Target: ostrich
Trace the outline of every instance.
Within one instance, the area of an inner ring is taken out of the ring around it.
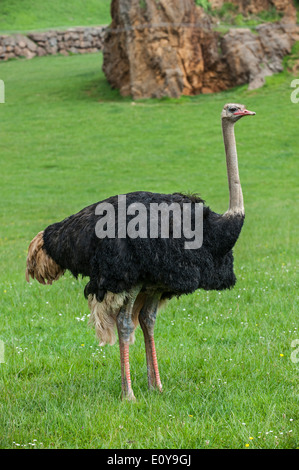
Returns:
[[[43,284],[51,284],[69,270],[76,278],[79,274],[89,277],[89,281],[85,287],[84,292],[90,311],[90,321],[94,326],[101,345],[115,343],[117,328],[120,351],[122,399],[135,400],[131,383],[129,359],[129,345],[133,343],[135,329],[139,322],[144,335],[148,381],[148,386],[162,391],[154,339],[154,328],[157,312],[163,303],[173,297],[191,293],[200,288],[207,290],[221,290],[233,287],[236,281],[233,269],[233,257],[232,250],[239,236],[245,216],[242,191],[239,176],[234,126],[241,117],[255,114],[239,104],[225,104],[221,114],[223,135],[226,157],[229,192],[229,209],[223,214],[214,213],[197,195],[185,195],[180,193],[164,194],[138,191],[126,194],[126,205],[141,203],[148,209],[151,204],[165,203],[169,205],[176,203],[182,208],[185,203],[191,204],[193,217],[196,204],[202,204],[203,241],[201,247],[196,249],[184,249],[185,237],[153,238],[134,237],[97,238],[95,231],[96,223],[100,218],[96,215],[98,203],[89,206],[62,221],[48,226],[45,230],[38,233],[29,245],[27,260],[26,278],[29,283],[29,276]],[[115,207],[116,224],[120,223],[118,217],[118,196],[113,196],[101,202]],[[174,231],[175,219],[170,217],[170,225]]]

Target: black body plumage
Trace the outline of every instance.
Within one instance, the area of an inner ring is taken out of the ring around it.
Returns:
[[[220,290],[231,288],[236,282],[233,266],[233,256],[232,249],[240,233],[245,217],[240,215],[221,215],[217,214],[204,205],[203,210],[203,245],[197,249],[184,249],[186,237],[174,238],[170,234],[170,238],[106,238],[100,239],[96,236],[95,227],[100,216],[95,214],[95,209],[99,203],[95,203],[58,223],[48,226],[44,232],[44,250],[64,269],[68,269],[76,278],[79,274],[91,278],[85,288],[85,295],[94,294],[100,302],[108,290],[115,293],[127,291],[140,282],[147,286],[156,286],[164,292],[163,297],[171,297],[190,293],[199,288],[207,290]],[[142,203],[148,210],[150,203],[192,203],[192,215],[195,203],[205,202],[195,196],[189,196],[178,193],[168,195],[148,192],[135,192],[126,194],[126,206],[135,202]],[[112,203],[117,217],[118,204],[118,197],[114,196],[101,202]],[[127,222],[135,216],[127,216]],[[117,232],[117,218],[116,216],[116,234]]]

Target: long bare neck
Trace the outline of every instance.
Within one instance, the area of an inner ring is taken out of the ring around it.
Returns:
[[[234,130],[234,123],[226,119],[222,119],[222,126],[224,143],[226,155],[227,173],[228,177],[229,191],[229,210],[224,214],[231,215],[229,214],[238,215],[236,214],[244,215],[244,207],[242,190],[239,176],[238,163],[236,144]]]

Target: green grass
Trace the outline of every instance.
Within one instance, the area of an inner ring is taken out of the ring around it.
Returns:
[[[290,98],[292,77],[286,73],[268,79],[264,89],[248,92],[246,86],[222,93],[175,100],[149,100],[134,103],[110,90],[101,71],[101,54],[64,57],[56,56],[7,62],[1,65],[1,77],[6,83],[6,103],[0,105],[1,184],[0,257],[0,338],[5,344],[5,363],[0,363],[0,448],[11,448],[243,448],[297,448],[298,444],[298,363],[291,362],[292,341],[299,338],[296,275],[298,220],[298,122],[299,104],[292,104]],[[246,222],[235,250],[235,266],[238,282],[233,290],[221,293],[200,291],[171,302],[157,319],[156,342],[164,393],[148,393],[142,333],[138,330],[135,344],[130,348],[133,389],[137,398],[137,404],[120,402],[119,346],[99,348],[93,330],[87,326],[88,308],[83,295],[84,280],[75,281],[68,273],[52,286],[42,286],[36,282],[26,283],[24,276],[27,247],[33,236],[48,225],[110,195],[142,189],[161,192],[198,191],[215,211],[222,212],[228,208],[228,193],[225,162],[220,123],[220,113],[224,102],[243,102],[258,114],[253,118],[244,118],[236,127],[240,169],[246,208]]]
[[[0,7],[0,32],[13,32],[59,28],[75,26],[87,26],[103,24],[109,24],[111,20],[110,11],[111,0],[65,0],[61,1],[57,0],[52,0],[48,2],[44,2],[40,0],[1,0]]]

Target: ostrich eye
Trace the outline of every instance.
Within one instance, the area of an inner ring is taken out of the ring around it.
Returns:
[[[229,112],[232,112],[233,113],[237,111],[239,109],[236,107],[230,107],[228,108]]]

